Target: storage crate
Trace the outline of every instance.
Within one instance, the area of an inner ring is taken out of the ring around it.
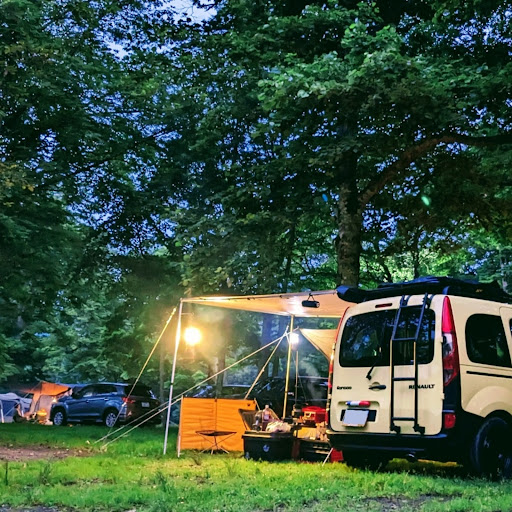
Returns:
[[[246,431],[242,437],[244,442],[244,452],[247,459],[271,461],[291,460],[293,442],[294,438],[292,433]]]
[[[330,450],[330,446],[328,442],[324,442],[317,440],[304,439],[300,439],[299,459],[310,462],[323,462],[326,458]]]
[[[337,450],[332,450],[328,442],[308,439],[300,439],[299,459],[308,462],[324,462],[329,454],[330,452],[329,462],[340,462],[343,460],[342,453]]]

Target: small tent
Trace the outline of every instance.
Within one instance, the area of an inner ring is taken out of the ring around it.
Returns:
[[[70,387],[68,385],[53,383],[45,381],[41,381],[29,392],[33,393],[32,402],[28,415],[31,416],[44,409],[44,410],[49,416],[50,409],[53,402],[61,395],[69,391]]]
[[[0,423],[9,423],[13,421],[15,407],[19,404],[23,413],[27,412],[29,410],[31,403],[31,399],[23,398],[15,393],[10,392],[6,393],[0,394]]]

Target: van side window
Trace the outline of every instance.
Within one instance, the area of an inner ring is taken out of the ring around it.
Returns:
[[[501,317],[497,316],[481,314],[475,314],[468,318],[465,331],[468,356],[471,362],[504,367],[511,367],[511,360]]]

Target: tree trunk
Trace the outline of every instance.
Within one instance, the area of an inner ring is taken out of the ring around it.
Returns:
[[[362,223],[363,217],[363,209],[360,204],[355,174],[355,165],[352,170],[352,176],[343,180],[339,187],[338,213],[337,217],[338,229],[338,234],[336,239],[337,265],[337,283],[352,286],[357,286],[359,282],[360,264]]]
[[[262,331],[261,342],[262,346],[266,345],[272,341],[273,320],[273,316],[269,314],[264,314],[263,318]],[[266,362],[272,350],[272,346],[268,349],[263,351],[260,354],[258,367],[261,369]],[[269,377],[269,367],[267,366],[263,375],[262,376],[263,379]]]
[[[422,231],[420,230],[414,230],[412,236],[410,253],[411,253],[413,264],[413,278],[416,279],[420,277],[420,239]]]
[[[222,395],[223,387],[226,380],[226,373],[223,371],[226,367],[226,359],[228,348],[232,341],[232,331],[233,333],[232,316],[227,316],[222,323],[222,329],[220,324],[216,324],[214,329],[215,337],[219,340],[216,344],[217,362],[217,372],[223,372],[217,376],[216,383],[216,397],[220,398]]]
[[[290,281],[291,273],[291,268],[293,256],[293,251],[295,246],[296,240],[296,223],[294,222],[290,228],[286,259],[283,282],[284,282],[283,290],[284,294],[288,292],[288,285]]]
[[[500,267],[500,272],[502,279],[502,288],[507,294],[508,292],[508,283],[506,279],[507,271],[506,271],[508,264],[506,256],[502,253],[502,249],[498,248]]]
[[[223,371],[226,367],[226,348],[224,344],[219,347],[217,361],[217,372]],[[222,391],[224,384],[225,377],[225,373],[222,373],[216,377],[216,397],[222,397]]]

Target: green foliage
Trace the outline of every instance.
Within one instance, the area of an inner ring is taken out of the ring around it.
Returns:
[[[182,295],[209,293],[263,293],[332,288],[339,282],[368,286],[432,273],[469,274],[510,283],[510,237],[512,221],[509,172],[511,161],[510,5],[503,3],[435,1],[364,2],[215,0],[205,22],[178,15],[169,2],[113,1],[0,0],[3,17],[0,26],[0,266],[0,380],[45,378],[67,381],[136,378],[171,310]],[[214,348],[229,360],[254,350],[261,327],[255,320],[200,318],[216,342],[197,355],[176,379],[184,389],[213,371]],[[155,387],[170,363],[159,366],[154,358],[147,368],[146,379]],[[172,352],[171,334],[166,334],[164,355]]]
[[[147,220],[128,199],[143,185],[148,155],[153,155],[154,136],[138,120],[142,97],[149,98],[153,91],[139,89],[141,70],[127,69],[111,45],[118,45],[134,53],[140,44],[147,46],[166,23],[167,7],[151,15],[144,2],[67,2],[19,0],[0,1],[3,16],[0,28],[0,55],[3,65],[0,81],[0,203],[2,207],[0,226],[2,276],[0,290],[0,359],[3,363],[2,381],[14,374],[18,380],[48,378],[70,381],[97,378],[127,378],[136,375],[148,352],[147,348],[163,315],[180,294],[171,288],[177,280],[167,273],[170,267],[164,259],[151,264],[149,251],[154,252],[154,241],[149,241],[152,231],[142,226]]]
[[[409,229],[443,231],[449,223],[466,223],[466,230],[487,219],[490,210],[500,212],[500,182],[486,160],[509,158],[509,108],[510,86],[506,81],[511,56],[503,54],[508,25],[506,10],[500,5],[490,10],[475,4],[471,16],[462,16],[448,3],[439,2],[429,7],[404,2],[390,7],[386,2],[341,4],[312,2],[289,10],[281,8],[281,3],[232,1],[216,3],[216,12],[203,28],[193,30],[178,59],[185,72],[175,98],[187,129],[181,132],[197,156],[188,167],[194,189],[193,213],[178,222],[191,252],[186,259],[192,274],[207,273],[211,286],[233,283],[245,291],[257,275],[275,291],[289,286],[272,278],[277,273],[296,277],[287,264],[290,258],[299,270],[305,263],[303,237],[313,219],[322,219],[321,246],[315,247],[319,262],[332,252],[332,240],[336,236],[338,279],[355,284],[359,277],[360,244],[366,236],[369,218],[376,209],[397,224],[403,216],[411,225]],[[428,188],[438,213],[427,222],[415,223],[415,199],[423,188]],[[459,191],[450,186],[462,173],[468,177]],[[235,268],[237,261],[252,269],[243,276]],[[254,244],[261,250],[258,262],[251,259]],[[261,225],[265,225],[266,240],[261,240]],[[492,41],[484,35],[489,29],[495,35]],[[419,271],[413,257],[412,273]],[[287,235],[281,240],[273,231]],[[194,48],[194,61],[187,55]],[[197,288],[192,276],[187,282]],[[499,140],[499,151],[491,145]],[[488,197],[485,203],[474,199]],[[235,254],[234,265],[228,257]],[[194,98],[193,105],[184,96]],[[316,265],[310,271],[323,270]]]

